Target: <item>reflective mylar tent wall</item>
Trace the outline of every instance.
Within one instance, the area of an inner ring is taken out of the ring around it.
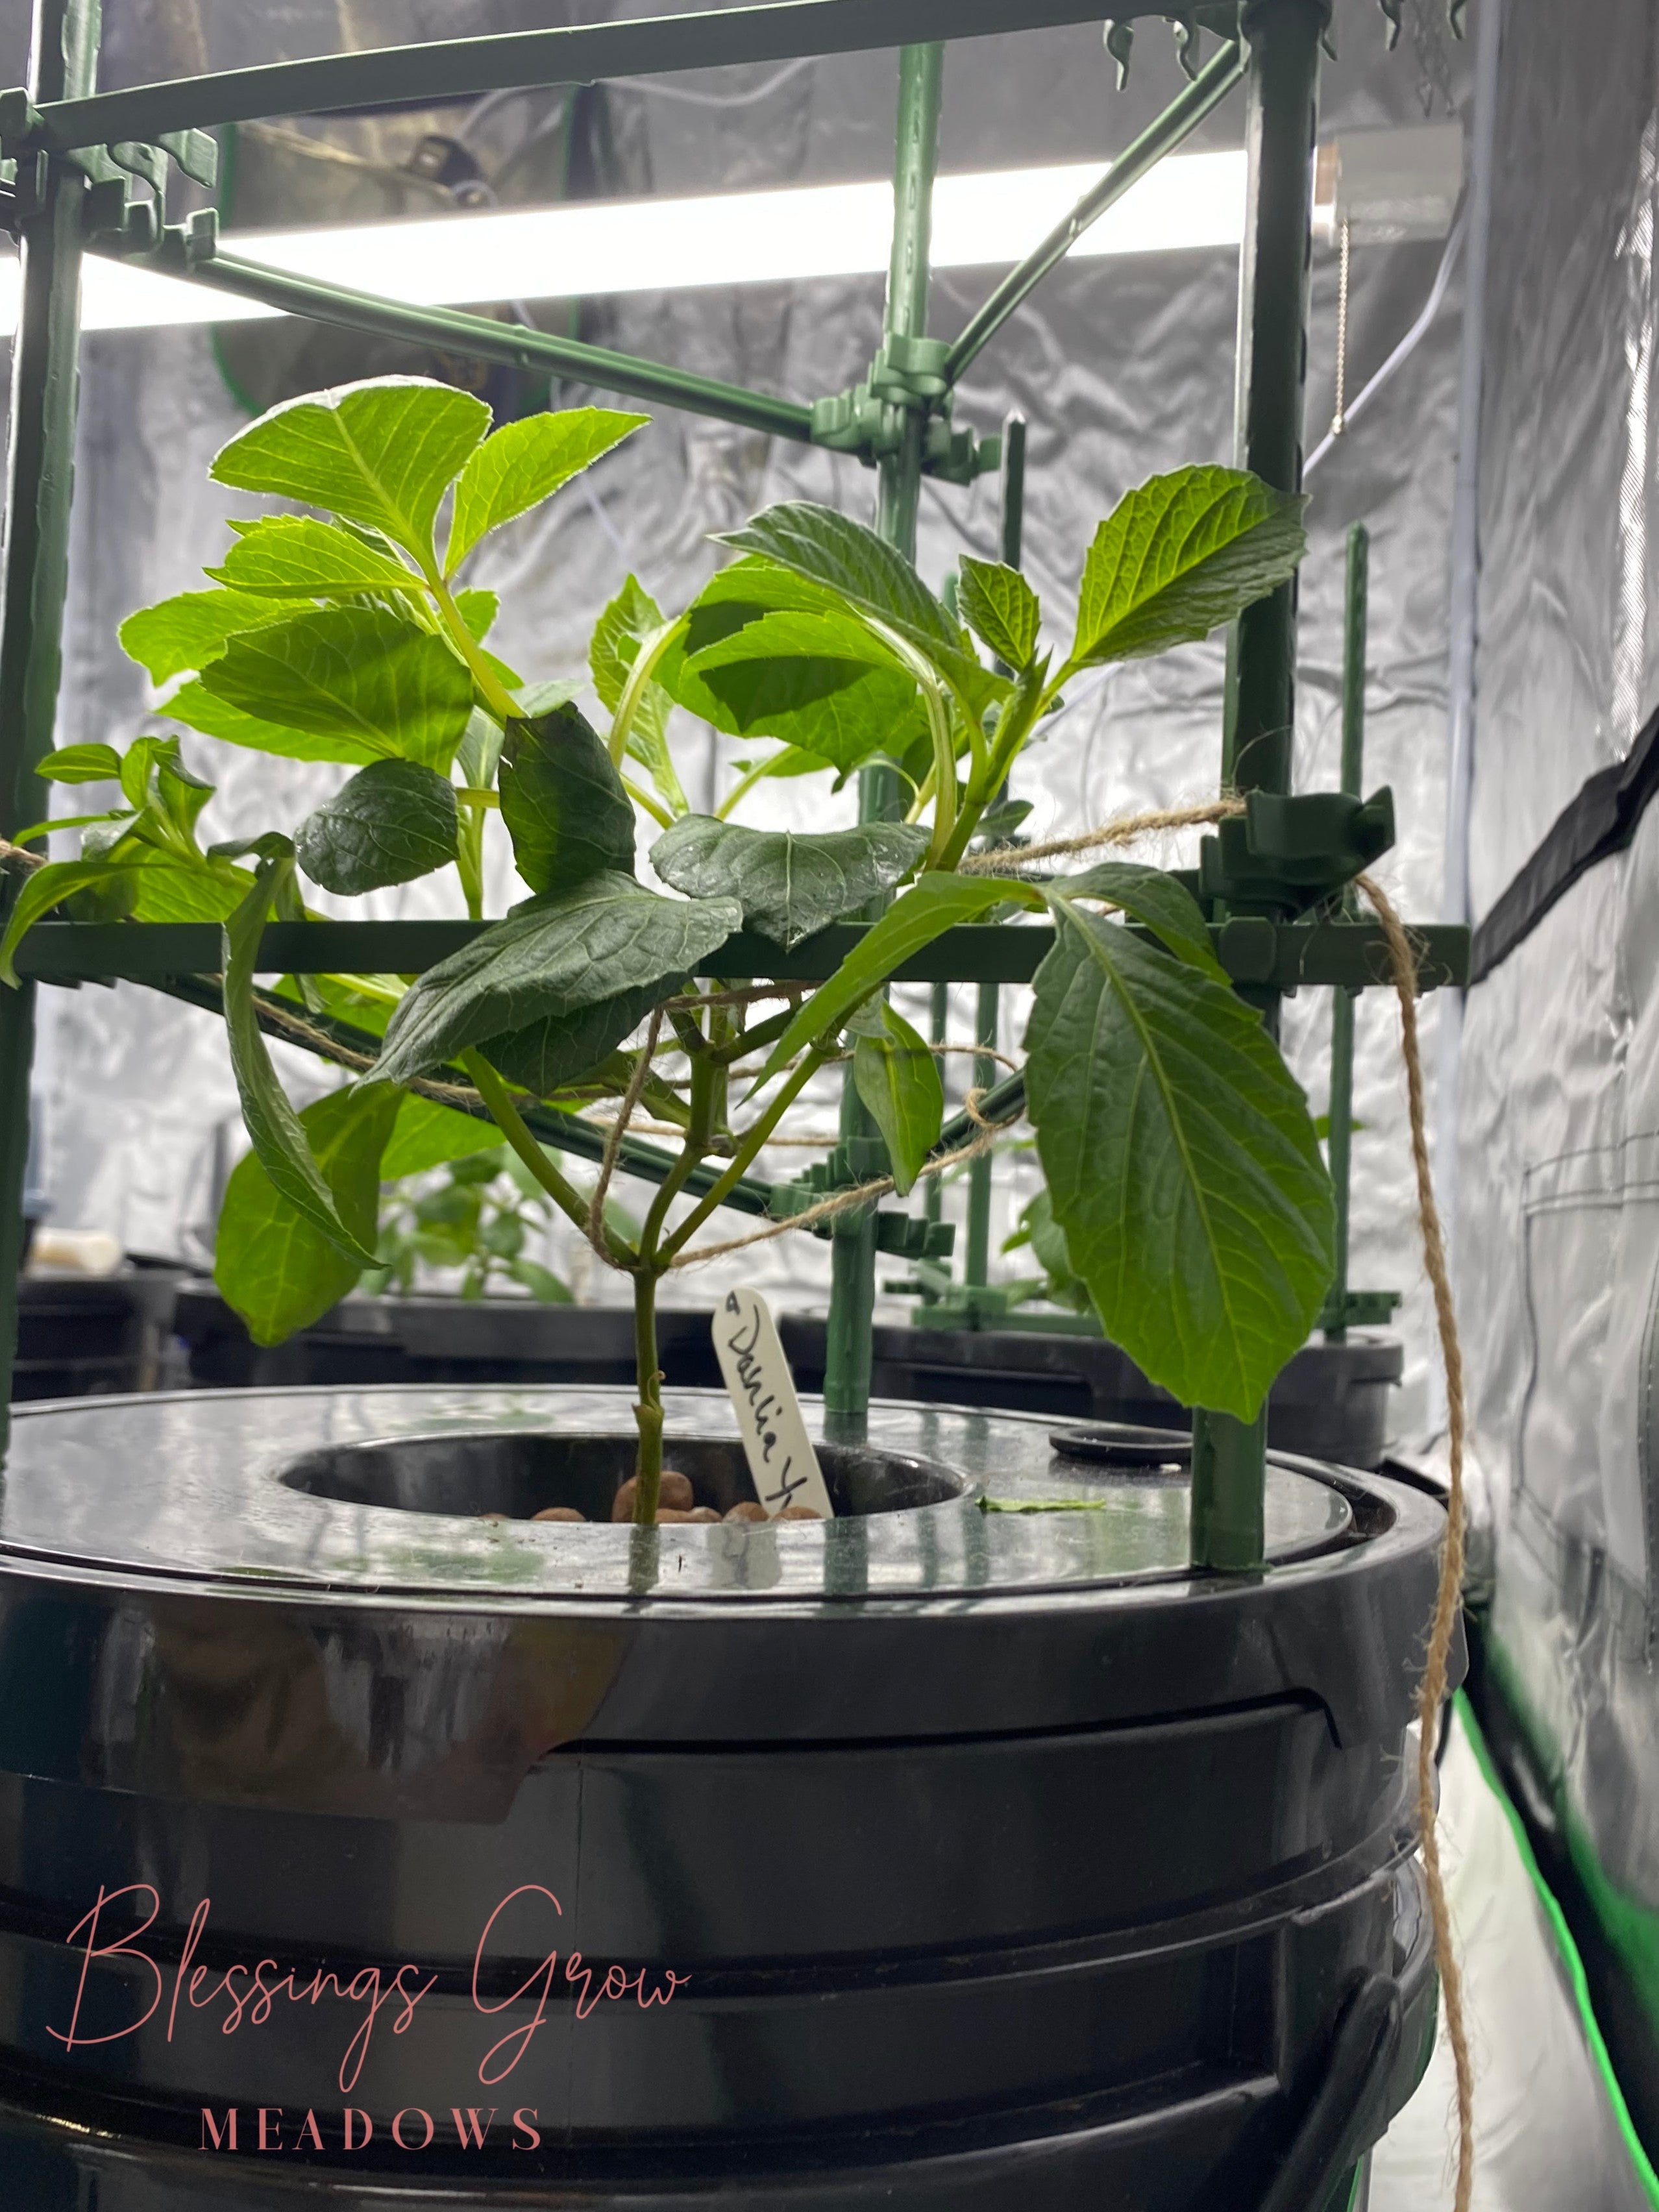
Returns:
[[[1127,486],[1182,462],[1231,457],[1237,254],[1229,247],[1066,265],[979,360],[960,412],[988,431],[1012,407],[1030,420],[1025,563],[1060,621],[1094,524]],[[1297,784],[1334,784],[1338,751],[1343,535],[1355,519],[1372,530],[1367,786],[1395,785],[1402,842],[1385,870],[1407,913],[1438,913],[1443,803],[1447,558],[1457,376],[1460,273],[1455,265],[1440,312],[1381,404],[1329,455],[1311,481],[1313,551],[1304,574]],[[245,421],[204,329],[92,335],[85,342],[62,744],[127,737],[149,702],[142,675],[115,647],[115,626],[134,605],[196,583],[239,502],[204,481],[211,453]],[[60,1222],[110,1226],[134,1249],[202,1255],[227,1142],[241,1143],[224,1049],[212,1018],[126,986],[43,993],[46,1171]],[[717,558],[707,535],[767,501],[799,494],[869,513],[872,480],[854,462],[670,411],[539,523],[504,532],[489,578],[506,596],[502,648],[537,674],[578,673],[592,621],[631,565],[665,605],[682,605]],[[606,88],[610,190],[672,193],[884,176],[890,161],[894,58],[875,53]],[[1110,158],[1172,97],[1182,82],[1166,33],[1144,26],[1121,92],[1096,25],[953,46],[946,60],[941,167],[950,170]],[[1218,761],[1224,663],[1218,646],[1125,668],[1086,690],[1028,769],[1035,835],[1066,834],[1127,809],[1209,796]],[[583,333],[652,357],[798,397],[842,388],[862,373],[879,335],[880,278],[627,296],[584,306]],[[232,10],[194,0],[108,1],[102,81],[106,86],[313,52],[562,21],[566,11],[477,0],[465,9],[298,0]],[[1429,1408],[1426,1308],[1411,1213],[1394,1008],[1382,992],[1359,1001],[1353,1283],[1404,1290],[1411,1360],[1401,1426],[1419,1429]],[[1402,46],[1390,56],[1376,0],[1338,0],[1321,105],[1322,135],[1463,114],[1469,58],[1449,39],[1439,0],[1407,0]],[[1353,250],[1349,393],[1389,352],[1428,297],[1443,248],[1429,240]],[[336,776],[213,745],[222,836],[297,818]],[[924,490],[919,562],[935,582],[963,550],[994,551],[995,480]],[[1332,411],[1337,257],[1316,252],[1307,444],[1316,444]],[[801,1237],[744,1255],[747,1274],[803,1303],[823,1297],[826,1248]],[[1316,1103],[1322,1103],[1329,994],[1289,1001],[1285,1034]],[[353,150],[400,160],[424,127],[457,129],[453,112],[325,128]],[[948,336],[988,291],[993,273],[957,270],[935,279],[934,330]],[[688,787],[701,799],[732,772],[700,732],[685,732]],[[1184,150],[1239,143],[1243,106],[1235,95]],[[380,895],[371,912],[411,915],[445,895],[438,883]],[[1018,1163],[999,1180],[998,1238],[1031,1184]],[[535,118],[528,109],[478,126],[494,149]],[[312,1060],[285,1063],[301,1096],[332,1079]],[[701,1302],[716,1286],[708,1273],[683,1280],[680,1296]],[[972,986],[959,989],[957,1036],[969,1036]],[[1024,1026],[1019,994],[1007,994],[1006,1036]],[[21,75],[21,51],[0,55],[0,80]],[[947,1079],[959,1098],[972,1063],[956,1060]],[[632,11],[608,5],[569,11],[584,21]],[[780,819],[804,802],[777,786]],[[779,1154],[773,1172],[794,1173],[802,1156]]]

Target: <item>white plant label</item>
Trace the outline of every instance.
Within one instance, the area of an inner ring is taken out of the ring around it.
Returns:
[[[733,1404],[757,1495],[769,1517],[775,1517],[788,1505],[807,1507],[825,1519],[834,1518],[834,1508],[805,1425],[791,1372],[770,1310],[758,1292],[745,1286],[731,1291],[714,1316],[714,1340],[722,1373]]]

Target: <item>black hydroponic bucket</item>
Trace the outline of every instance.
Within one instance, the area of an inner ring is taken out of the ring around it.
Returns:
[[[101,1279],[41,1276],[18,1281],[18,1344],[11,1389],[15,1402],[73,1396],[126,1394],[155,1388],[171,1332],[179,1273],[155,1267]]]
[[[630,1464],[626,1395],[611,1391],[315,1391],[161,1396],[20,1414],[0,1513],[0,2169],[31,2206],[105,2212],[517,2203],[644,2212],[852,2212],[853,2207],[1315,2212],[1415,2084],[1431,2037],[1434,1994],[1402,1754],[1442,1522],[1431,1501],[1394,1483],[1281,1461],[1269,1475],[1269,1565],[1253,1577],[1200,1576],[1187,1565],[1184,1477],[1054,1458],[1040,1421],[878,1406],[866,1449],[824,1450],[834,1523],[576,1527],[519,1518],[551,1503],[599,1511]],[[671,1456],[717,1507],[751,1494],[724,1401],[686,1393],[670,1401]],[[981,1513],[984,1492],[1079,1503],[1074,1513]]]
[[[286,1344],[262,1350],[210,1285],[189,1286],[179,1297],[176,1326],[189,1347],[192,1382],[209,1387],[411,1382],[628,1383],[635,1369],[630,1310],[544,1306],[524,1298],[350,1297]],[[1176,1401],[1149,1381],[1121,1350],[1096,1336],[1008,1330],[960,1331],[889,1324],[874,1329],[873,1388],[880,1397],[995,1407],[1073,1419],[1169,1426],[1189,1419]],[[1276,1381],[1269,1400],[1269,1441],[1284,1451],[1360,1468],[1376,1468],[1384,1455],[1389,1393],[1402,1374],[1403,1349],[1396,1338],[1354,1336],[1342,1345],[1313,1341],[1292,1358]],[[720,1387],[708,1310],[662,1309],[658,1317],[659,1360],[672,1388]],[[816,1391],[824,1381],[826,1327],[821,1314],[781,1314],[779,1331],[801,1388]]]

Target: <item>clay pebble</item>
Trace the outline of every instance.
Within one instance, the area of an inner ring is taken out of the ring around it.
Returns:
[[[676,1470],[665,1468],[660,1478],[659,1507],[688,1515],[696,1502],[690,1479]],[[611,1517],[613,1522],[626,1522],[633,1520],[638,1477],[629,1477],[619,1488],[613,1501]]]

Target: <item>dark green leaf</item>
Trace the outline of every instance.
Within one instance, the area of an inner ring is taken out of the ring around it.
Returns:
[[[374,1237],[359,1237],[337,1213],[332,1193],[308,1146],[304,1129],[276,1077],[258,1026],[253,994],[253,974],[262,933],[285,875],[292,874],[291,858],[262,860],[254,887],[223,925],[223,1000],[233,1070],[249,1136],[266,1174],[277,1190],[323,1237],[354,1261],[354,1270],[374,1264]]]
[[[444,1061],[459,1050],[596,1004],[599,1000],[689,973],[740,926],[741,910],[732,899],[686,902],[664,899],[620,873],[606,873],[562,896],[529,901],[422,976],[402,1002],[388,1029],[380,1070],[387,1079],[404,1081]]]
[[[518,872],[534,893],[569,890],[604,870],[631,876],[635,860],[635,813],[606,748],[577,708],[568,703],[544,714],[508,724],[498,773],[501,814],[512,840]]]
[[[731,895],[740,902],[745,923],[787,949],[827,924],[866,906],[903,876],[927,848],[929,832],[921,826],[874,823],[840,831],[808,835],[757,830],[697,814],[678,822],[651,849],[651,864],[664,882],[693,897]]]
[[[210,472],[217,482],[319,507],[384,535],[420,561],[430,558],[434,521],[443,495],[489,427],[490,411],[483,401],[450,386],[419,379],[392,377],[368,381],[289,401],[267,412],[221,450]]]
[[[466,728],[474,702],[471,676],[441,639],[386,609],[340,607],[309,612],[234,639],[199,679],[212,696],[242,712],[331,741],[348,743],[372,755],[418,759],[434,769],[447,769]]]
[[[893,975],[898,966],[951,927],[977,920],[990,908],[1012,897],[1030,905],[1040,904],[1040,895],[1024,884],[989,877],[942,872],[926,874],[902,893],[846,958],[836,973],[804,1002],[771,1052],[755,1088],[787,1065],[805,1045],[838,1029],[850,1014]]]
[[[1073,666],[1085,666],[1158,653],[1182,642],[1199,641],[1291,576],[1305,550],[1302,497],[1278,492],[1247,471],[1213,466],[1188,467],[1151,480],[1127,495],[1097,532],[1083,572]]]
[[[453,515],[445,565],[446,573],[452,574],[486,533],[533,508],[642,425],[650,418],[589,407],[527,416],[495,431],[471,453],[456,487]]]
[[[35,764],[34,775],[48,781],[71,784],[119,779],[122,757],[108,744],[89,744],[58,748]]]
[[[255,1154],[248,1154],[229,1177],[217,1229],[215,1276],[221,1293],[246,1322],[256,1343],[273,1345],[318,1320],[356,1285],[360,1266],[273,1184]],[[301,1136],[337,1212],[361,1247],[375,1246],[382,1151],[402,1103],[402,1094],[387,1085],[361,1084],[319,1100],[297,1117]]]
[[[1164,871],[1138,863],[1107,860],[1078,874],[1060,878],[1045,887],[1053,896],[1097,898],[1109,902],[1155,933],[1170,951],[1224,984],[1230,980],[1214,953],[1203,914],[1185,886]]]
[[[945,1096],[937,1062],[927,1042],[888,1005],[880,1008],[884,1035],[859,1035],[854,1049],[854,1074],[859,1097],[874,1120],[886,1146],[896,1190],[902,1196],[908,1194],[941,1131]]]
[[[580,1080],[591,1079],[614,1051],[671,989],[678,988],[684,977],[676,974],[568,1011],[550,1013],[525,1026],[490,1036],[479,1047],[484,1056],[507,1079],[538,1097],[548,1097]]]
[[[391,553],[377,550],[358,535],[313,517],[279,516],[263,518],[234,544],[222,567],[204,572],[220,584],[258,598],[311,600],[374,593],[419,592],[420,580]]]
[[[1334,1264],[1334,1200],[1303,1096],[1257,1015],[1226,988],[1115,925],[1055,897],[1056,945],[1039,969],[1027,1039],[1029,1104],[1056,1220],[1107,1331],[1151,1376],[1183,1401],[1252,1419],[1277,1371],[1304,1341],[1324,1298]]]
[[[295,834],[296,855],[307,875],[326,890],[348,896],[411,881],[441,867],[456,856],[459,821],[454,788],[448,781],[416,762],[386,760],[364,769],[300,824]]]
[[[198,671],[222,653],[231,636],[292,617],[292,605],[230,590],[184,593],[132,614],[121,624],[118,635],[123,649],[159,684],[184,672]]]
[[[1035,659],[1042,615],[1037,598],[1022,574],[1006,566],[965,557],[961,562],[958,604],[963,618],[988,647],[1016,673],[1023,672]]]

